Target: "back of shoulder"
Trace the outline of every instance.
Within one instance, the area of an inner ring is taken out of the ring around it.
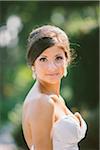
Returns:
[[[40,105],[44,105],[45,107],[45,105],[50,107],[54,107],[54,105],[53,101],[50,97],[50,96],[43,94],[41,94],[37,99],[37,103],[40,103]]]
[[[27,111],[28,114],[28,112],[33,115],[38,113],[38,114],[47,112],[48,111],[53,112],[54,110],[54,105],[53,101],[49,96],[44,94],[42,94],[38,95],[39,96],[32,98],[34,99],[28,100],[27,99],[25,103],[24,104],[24,110]]]
[[[39,109],[40,111],[44,111],[48,109],[49,112],[51,110],[52,112],[54,108],[54,104],[51,98],[47,95],[42,94],[40,95],[35,99],[33,100],[32,105],[33,103],[32,109],[32,111],[34,107],[34,111],[35,111]]]

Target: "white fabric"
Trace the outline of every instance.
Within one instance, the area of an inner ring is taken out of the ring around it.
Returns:
[[[63,118],[62,118],[55,123],[53,127],[52,135],[53,141],[53,150],[78,150],[78,142],[85,137],[86,129],[87,131],[87,126],[84,120],[81,117],[81,124],[82,122],[81,128],[78,122],[70,115],[64,115]]]
[[[86,130],[87,130],[87,126],[84,120],[81,117],[81,128],[78,122],[70,115],[64,115],[63,117],[54,124],[52,132],[53,148],[53,150],[78,150],[78,142],[82,140],[85,136]],[[31,148],[31,150],[35,150],[34,145]]]

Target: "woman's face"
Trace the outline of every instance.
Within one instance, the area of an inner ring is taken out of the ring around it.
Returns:
[[[60,47],[54,46],[51,47],[46,49],[36,60],[34,64],[34,67],[37,80],[41,80],[52,84],[55,83],[56,83],[62,78],[64,73],[65,67],[67,67],[67,58],[66,58],[64,50]]]

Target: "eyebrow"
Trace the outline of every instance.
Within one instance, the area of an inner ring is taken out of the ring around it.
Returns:
[[[42,55],[39,57],[48,57],[46,55]]]
[[[56,57],[57,56],[61,56],[63,54],[59,53],[54,56]],[[47,57],[49,56],[43,55],[39,56],[42,57]]]
[[[63,54],[59,53],[55,55],[55,57],[58,56],[63,56],[61,55]]]

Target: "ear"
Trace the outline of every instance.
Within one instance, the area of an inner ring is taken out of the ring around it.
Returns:
[[[65,67],[67,70],[68,64],[68,62],[66,58],[65,63]]]
[[[34,66],[33,64],[31,68],[32,70],[33,72],[34,70]]]
[[[68,67],[69,63],[68,55],[66,51],[65,54],[65,63],[66,69]]]

